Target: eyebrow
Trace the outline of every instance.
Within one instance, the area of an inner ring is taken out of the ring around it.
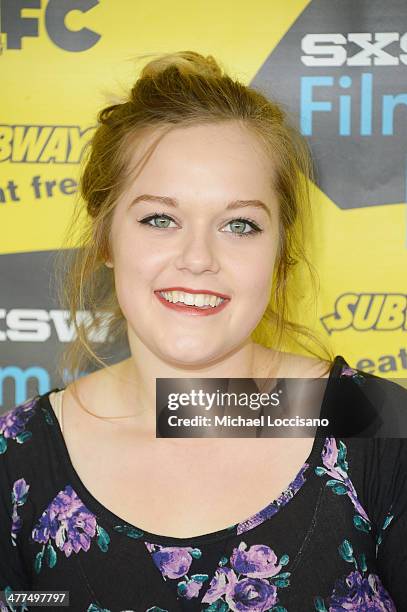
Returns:
[[[167,196],[158,196],[150,194],[143,194],[138,196],[131,202],[130,207],[139,202],[139,201],[158,202],[165,205],[176,208],[180,204],[178,204],[177,200]],[[270,218],[271,214],[269,207],[265,203],[260,200],[256,199],[251,199],[249,200],[235,200],[231,202],[226,206],[226,210],[234,209],[251,206],[258,208],[263,209]]]

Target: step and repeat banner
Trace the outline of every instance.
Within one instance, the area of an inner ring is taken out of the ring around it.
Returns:
[[[0,60],[2,91],[0,135],[0,413],[36,393],[64,384],[56,374],[55,363],[62,348],[73,339],[73,331],[52,290],[53,257],[63,247],[62,236],[69,220],[77,190],[82,153],[94,133],[97,111],[134,83],[141,65],[134,60],[138,54],[191,50],[214,55],[232,75],[281,101],[309,142],[315,160],[318,182],[313,194],[317,243],[313,259],[321,282],[316,318],[305,312],[302,322],[309,325],[355,368],[390,378],[407,376],[407,75],[407,7],[404,0],[341,0],[228,2],[206,1],[86,0],[1,0]],[[127,356],[127,347],[120,347],[117,358]]]

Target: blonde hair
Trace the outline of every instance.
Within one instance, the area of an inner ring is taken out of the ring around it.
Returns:
[[[76,208],[65,236],[66,243],[71,242],[71,251],[63,251],[57,259],[56,274],[61,305],[69,311],[76,338],[65,350],[59,363],[60,375],[67,370],[74,376],[90,364],[106,365],[106,358],[102,358],[100,344],[95,340],[104,324],[108,334],[107,348],[113,342],[126,339],[126,322],[116,298],[113,273],[104,263],[110,256],[109,240],[112,216],[117,201],[131,173],[130,158],[135,143],[149,130],[156,130],[158,138],[149,154],[160,139],[171,129],[183,126],[230,121],[238,122],[256,135],[275,166],[275,187],[280,207],[279,249],[275,266],[271,298],[263,317],[252,334],[253,341],[278,349],[289,339],[308,353],[331,362],[334,355],[314,332],[294,320],[292,315],[302,296],[300,286],[304,279],[304,270],[298,271],[299,262],[309,272],[309,281],[305,281],[305,293],[315,296],[317,275],[306,253],[305,244],[311,237],[311,209],[310,186],[314,178],[312,162],[307,143],[293,124],[282,106],[259,91],[230,77],[212,56],[204,56],[191,50],[159,55],[147,63],[124,101],[109,105],[98,112],[98,125],[85,158],[80,184],[80,193],[85,203]],[[89,313],[90,317],[84,320],[84,313]]]

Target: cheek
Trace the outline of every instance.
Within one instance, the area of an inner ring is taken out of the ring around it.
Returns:
[[[126,279],[128,283],[133,284],[142,281],[154,280],[154,274],[164,265],[166,257],[166,253],[165,249],[158,249],[153,247],[145,231],[136,231],[136,228],[128,227],[123,226],[118,234],[114,238],[115,242],[114,255],[115,267],[119,275],[124,276],[128,275]]]
[[[123,237],[116,243],[117,247],[115,250],[114,267],[115,283],[117,298],[122,309],[126,315],[129,310],[133,311],[139,307],[146,308],[146,300],[151,300],[151,295],[157,284],[157,279],[163,266],[163,254],[159,252],[152,252],[150,248],[142,243],[142,241],[128,240]]]
[[[267,248],[262,252],[258,252],[255,256],[245,263],[245,272],[244,276],[246,280],[243,289],[243,298],[246,312],[251,312],[248,315],[248,325],[256,325],[263,315],[269,303],[271,298],[273,279],[273,274],[276,252],[276,248]]]
[[[275,258],[276,256],[276,250],[273,245],[265,245],[261,248],[255,249],[246,252],[244,258],[240,258],[235,263],[233,267],[235,281],[237,285],[248,299],[253,301],[253,298],[260,300],[268,299],[269,290],[271,289]]]

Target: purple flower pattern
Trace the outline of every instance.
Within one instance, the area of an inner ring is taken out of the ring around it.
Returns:
[[[190,569],[194,558],[199,559],[202,555],[200,548],[187,547],[165,546],[145,542],[147,550],[151,553],[154,563],[161,573],[164,579],[178,580],[177,587],[178,595],[188,600],[198,597],[203,584],[208,578],[208,574],[196,574],[188,575]],[[184,580],[179,580],[180,578],[184,578]]]
[[[369,574],[364,576],[358,571],[353,571],[347,576],[337,581],[331,597],[329,610],[335,611],[344,609],[354,611],[370,610],[375,612],[379,611],[396,612],[396,608],[388,593],[382,584],[378,576],[374,574]]]
[[[12,491],[11,495],[12,505],[12,513],[11,536],[11,542],[13,546],[17,546],[16,541],[18,532],[21,530],[22,525],[22,521],[21,517],[19,517],[17,509],[18,506],[22,506],[26,501],[30,485],[27,484],[24,478],[20,478],[14,482]]]
[[[356,558],[352,545],[348,540],[344,540],[339,548],[339,553],[344,561],[355,564],[355,570],[344,576],[336,580],[332,593],[329,598],[328,607],[327,609],[324,599],[320,596],[314,597],[314,608],[319,612],[357,612],[363,611],[380,612],[397,612],[394,602],[376,574],[372,573],[368,573],[365,555],[363,554],[359,555],[359,564]]]
[[[354,517],[354,523],[356,528],[363,531],[371,531],[371,522],[367,514],[359,500],[354,486],[348,474],[348,463],[346,459],[347,448],[343,441],[339,441],[339,447],[334,437],[326,437],[321,456],[323,465],[315,467],[315,473],[319,476],[328,475],[332,478],[325,483],[336,495],[348,495],[348,496],[355,508],[357,513]]]
[[[37,554],[35,562],[35,569],[38,574],[41,569],[44,554],[49,567],[54,567],[57,560],[57,555],[52,543],[68,557],[73,553],[79,554],[80,550],[89,551],[92,539],[97,536],[97,544],[102,552],[107,552],[110,539],[109,535],[97,522],[94,514],[88,510],[71,486],[67,485],[64,490],[59,492],[43,513],[32,531],[32,539],[37,542],[43,544],[42,550]]]
[[[355,369],[348,366],[345,366],[342,370],[341,372],[341,376],[346,376],[352,378],[354,382],[355,382],[360,385],[361,385],[365,382],[365,377],[363,373]]]
[[[0,455],[6,452],[8,445],[8,440],[12,439],[21,444],[31,438],[32,434],[29,430],[26,430],[26,425],[35,413],[35,409],[37,405],[38,396],[36,396],[19,405],[0,416]]]
[[[337,579],[330,597],[327,608],[323,598],[319,596],[314,598],[314,608],[319,612],[341,612],[345,610],[349,612],[367,611],[378,612],[397,612],[394,602],[376,574],[368,572],[365,554],[360,554],[358,563],[350,540],[344,540],[339,548],[339,553],[344,561],[355,564],[355,570]],[[332,477],[326,484],[338,495],[348,495],[357,512],[354,517],[354,526],[361,531],[367,533],[371,531],[371,522],[366,512],[359,501],[354,485],[348,475],[348,463],[346,459],[347,449],[343,441],[339,441],[339,446],[334,437],[326,438],[321,457],[324,467],[320,466],[314,469],[318,477],[327,474]],[[350,367],[342,368],[341,376],[349,376],[360,386],[365,380],[362,373]],[[388,526],[394,516],[390,514],[391,507],[383,524],[382,530]],[[378,547],[381,541],[381,533],[376,539],[376,557]]]
[[[269,504],[263,509],[249,518],[241,522],[236,525],[236,533],[239,535],[259,525],[273,516],[284,506],[290,501],[306,481],[303,473],[308,469],[309,465],[308,463],[304,463],[297,475],[287,488],[282,492],[278,498]]]
[[[278,603],[278,587],[283,588],[289,586],[290,572],[280,572],[283,566],[287,564],[289,560],[288,555],[284,555],[278,560],[274,551],[266,545],[252,545],[247,550],[247,544],[242,540],[238,547],[234,548],[229,560],[225,557],[218,563],[222,566],[217,569],[201,602],[211,605],[204,610],[231,610],[235,612],[264,612],[269,610]],[[278,610],[282,611],[286,609],[280,606]],[[230,563],[230,567],[225,566]]]
[[[288,556],[284,555],[279,562],[273,550],[269,547],[264,545],[253,545],[247,550],[246,542],[241,542],[238,548],[234,549],[229,561],[231,567],[220,567],[216,572],[201,603],[215,604],[223,602],[227,609],[239,611],[250,610],[257,612],[268,610],[278,601],[276,588],[288,586],[289,572],[280,573],[281,568],[288,562]],[[154,562],[165,579],[178,579],[182,577],[186,579],[178,583],[178,594],[188,600],[199,595],[202,585],[209,576],[197,574],[188,577],[188,573],[193,562],[193,557],[198,558],[202,555],[200,549],[189,547],[166,547],[145,542],[146,547],[152,555]],[[220,563],[225,565],[228,561],[225,557]]]

